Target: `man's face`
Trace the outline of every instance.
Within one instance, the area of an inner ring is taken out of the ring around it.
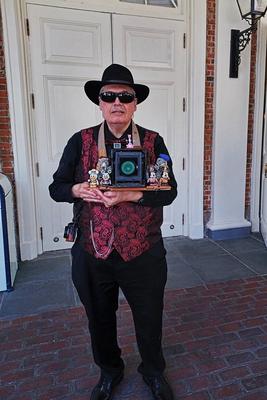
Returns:
[[[114,102],[110,103],[104,101],[100,99],[99,104],[100,109],[102,112],[103,117],[106,121],[110,127],[118,125],[119,126],[127,126],[131,120],[136,109],[137,102],[135,97],[130,103],[122,103],[117,97]],[[119,85],[107,85],[102,88],[100,93],[107,92],[113,92],[117,93],[126,92],[134,94],[134,90],[130,87],[126,85]]]

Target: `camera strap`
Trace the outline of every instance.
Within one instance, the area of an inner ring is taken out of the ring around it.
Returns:
[[[100,127],[99,131],[98,140],[98,148],[99,158],[103,157],[107,157],[107,153],[105,143],[104,126],[104,122],[103,122]],[[140,136],[136,125],[133,120],[132,122],[132,131],[131,136],[132,134],[132,139],[133,147],[141,147]]]

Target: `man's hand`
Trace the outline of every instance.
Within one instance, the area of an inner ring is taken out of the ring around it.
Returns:
[[[122,202],[137,202],[141,199],[143,195],[141,191],[134,191],[128,190],[130,191],[107,191],[103,193],[103,197],[105,206],[107,207],[111,207]]]
[[[80,198],[87,202],[92,202],[103,203],[103,195],[101,191],[99,189],[95,188],[90,188],[88,182],[84,182],[82,183],[76,184],[72,186],[72,194],[74,198]]]
[[[143,195],[141,191],[114,191],[108,190],[103,192],[97,188],[90,188],[88,182],[82,182],[84,183],[75,184],[72,188],[72,195],[76,198],[80,198],[87,202],[102,203],[108,208],[120,203],[129,201],[132,202],[137,202],[141,199]]]

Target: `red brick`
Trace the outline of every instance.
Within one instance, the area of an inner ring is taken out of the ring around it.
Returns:
[[[181,397],[179,397],[179,400],[211,400],[211,398],[208,392],[204,391],[201,392],[192,394],[191,394],[187,396]]]
[[[234,349],[239,351],[240,350],[250,349],[254,347],[257,347],[258,343],[254,338],[250,338],[248,339],[236,341],[237,342],[233,343],[233,347]]]
[[[17,383],[19,380],[28,378],[32,378],[34,373],[33,369],[28,369],[24,370],[19,370],[12,372],[14,373],[9,373],[2,375],[1,379],[2,381],[2,382],[10,384],[14,382],[15,383]]]
[[[206,328],[208,329],[203,329],[195,331],[193,331],[193,336],[197,338],[201,338],[210,337],[217,335],[218,335],[219,332],[217,328]]]
[[[243,378],[251,373],[247,366],[241,366],[243,367],[238,367],[225,370],[220,373],[220,376],[223,381],[226,381],[235,380],[239,378]]]
[[[267,396],[267,392],[257,392],[259,391],[252,393],[250,394],[244,395],[239,399],[242,400],[266,400]]]
[[[57,342],[42,344],[39,346],[39,350],[41,353],[45,353],[54,352],[59,350],[68,346],[68,342],[66,341],[57,341]]]
[[[70,393],[70,388],[67,386],[56,386],[58,387],[50,388],[47,391],[43,392],[38,395],[38,400],[51,400],[55,399],[59,397],[62,397]]]
[[[240,329],[241,325],[241,323],[239,322],[232,322],[234,323],[230,323],[222,325],[221,325],[218,327],[221,332],[225,333],[229,332],[238,331]]]
[[[242,383],[246,389],[246,390],[250,391],[249,390],[259,389],[259,388],[267,386],[267,374],[263,374],[265,375],[256,376],[251,378],[244,379],[243,378]]]
[[[255,360],[255,357],[253,353],[251,352],[246,352],[242,353],[236,354],[229,356],[226,357],[227,362],[231,365],[237,365],[251,361]]]
[[[225,386],[221,388],[211,390],[214,397],[214,399],[226,399],[231,397],[232,398],[237,398],[238,395],[241,394],[242,390],[241,386],[238,384],[230,384],[232,385]]]
[[[52,385],[54,381],[54,378],[50,375],[45,375],[47,376],[33,377],[31,379],[21,382],[23,383],[18,384],[18,389],[23,392],[25,393],[26,392],[31,391],[42,388],[43,387],[48,387]]]
[[[263,347],[265,348],[262,348],[256,351],[257,356],[260,358],[267,358],[267,347]]]
[[[62,383],[67,383],[72,380],[83,377],[87,375],[89,371],[89,367],[87,366],[81,366],[83,367],[78,367],[74,369],[73,368],[67,369],[69,370],[62,371],[57,374],[57,382]]]
[[[259,374],[260,373],[267,373],[267,363],[266,358],[265,360],[256,362],[254,363],[250,363],[249,365],[253,373]]]
[[[239,335],[243,338],[254,337],[260,335],[262,335],[264,333],[262,329],[260,328],[250,328],[252,329],[248,329],[240,331],[239,330]]]
[[[211,375],[203,375],[205,376],[195,377],[189,380],[190,391],[195,392],[206,389],[208,390],[209,389],[212,387],[216,387],[218,384],[215,377]]]
[[[224,360],[219,358],[211,360],[207,360],[207,362],[202,363],[197,366],[200,372],[205,373],[209,373],[217,371],[222,369],[226,367],[226,364]]]
[[[184,368],[176,368],[176,369],[169,372],[168,376],[173,380],[179,380],[195,376],[197,373],[196,369],[193,367],[186,367]]]
[[[13,386],[11,385],[5,386],[1,385],[0,388],[0,398],[2,399],[6,399],[14,393],[16,389],[16,387],[14,384]]]

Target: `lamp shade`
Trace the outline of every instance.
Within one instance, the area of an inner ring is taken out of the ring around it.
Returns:
[[[252,17],[259,18],[264,16],[267,10],[267,0],[236,0],[238,5],[239,9],[242,19],[251,19]]]

